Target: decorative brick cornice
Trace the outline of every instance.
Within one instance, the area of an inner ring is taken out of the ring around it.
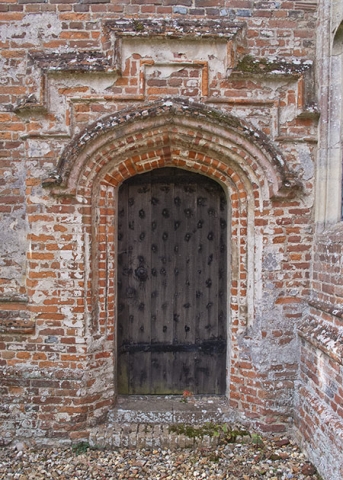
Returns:
[[[35,329],[35,322],[30,319],[30,315],[26,311],[22,310],[0,310],[0,334],[30,334],[34,333]]]
[[[302,0],[298,1],[295,1],[295,10],[312,11],[316,11],[318,7],[318,4],[317,0]]]
[[[111,67],[109,60],[105,57],[103,53],[98,51],[85,51],[61,53],[49,53],[42,51],[34,51],[29,54],[31,61],[45,72],[50,72],[50,73],[63,71],[92,72],[99,72],[108,71]]]
[[[298,332],[299,336],[338,362],[343,366],[343,327],[337,327],[326,322],[320,321],[311,316],[307,316],[298,328]]]
[[[343,320],[343,309],[342,307],[338,307],[335,305],[320,301],[311,299],[309,299],[308,302],[309,306],[310,306],[321,311],[329,314],[339,318]]]
[[[7,303],[28,303],[28,299],[27,295],[21,294],[14,294],[12,295],[4,295],[0,296],[0,304]]]
[[[35,332],[35,322],[30,318],[30,314],[25,309],[28,302],[28,296],[21,294],[15,294],[11,295],[4,295],[0,296],[0,334],[30,334]]]
[[[228,22],[227,20],[217,19],[212,20],[208,19],[200,19],[196,20],[188,19],[170,19],[166,18],[158,19],[123,19],[108,20],[103,24],[107,29],[119,35],[151,37],[149,36],[165,36],[171,38],[183,38],[187,36],[207,38],[219,37],[227,39],[231,39],[244,29],[246,24],[242,22],[238,23]]]

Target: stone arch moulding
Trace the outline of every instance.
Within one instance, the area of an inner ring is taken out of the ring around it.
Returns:
[[[301,188],[287,168],[282,156],[262,133],[234,117],[198,104],[177,100],[167,99],[122,111],[99,120],[77,136],[64,151],[57,168],[42,185],[51,187],[53,195],[72,197],[78,207],[84,230],[85,295],[84,299],[86,331],[92,345],[91,349],[94,354],[97,350],[111,352],[116,332],[116,225],[118,188],[124,180],[134,175],[165,166],[174,166],[206,175],[220,183],[226,191],[230,210],[229,232],[231,243],[228,285],[228,325],[228,343],[233,345],[238,334],[246,331],[254,316],[255,288],[261,258],[254,253],[261,250],[261,239],[257,237],[254,227],[254,217],[261,214],[272,199],[292,198]],[[90,376],[99,375],[98,363],[93,361]]]
[[[258,170],[264,186],[265,198],[283,197],[290,198],[302,187],[293,174],[289,171],[281,153],[275,148],[265,134],[238,118],[198,103],[182,99],[168,98],[135,107],[131,107],[107,116],[93,123],[74,138],[64,150],[59,160],[57,168],[43,182],[43,186],[53,188],[52,193],[59,195],[75,195],[83,183],[82,177],[86,175],[87,167],[90,169],[95,157],[103,156],[103,152],[115,151],[118,165],[127,154],[138,149],[129,139],[139,133],[136,141],[155,126],[164,127],[166,133],[170,133],[170,138],[163,145],[171,144],[173,133],[172,127],[183,127],[188,147],[192,136],[186,130],[193,129],[198,139],[203,136],[208,139],[204,148],[205,141],[196,141],[202,149],[211,148],[220,155],[224,154],[245,169],[250,165],[254,170]],[[140,161],[135,169],[137,174],[145,170]],[[246,157],[247,161],[242,161]]]

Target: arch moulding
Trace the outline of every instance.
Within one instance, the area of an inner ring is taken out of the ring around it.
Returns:
[[[281,154],[262,133],[238,119],[202,105],[173,99],[167,99],[142,106],[138,109],[130,108],[99,120],[77,136],[64,150],[57,168],[42,184],[50,187],[52,194],[71,198],[82,219],[84,235],[84,296],[85,330],[89,343],[90,361],[89,377],[97,378],[97,390],[111,399],[116,393],[116,380],[110,387],[108,379],[116,376],[116,351],[113,345],[116,334],[117,297],[116,286],[117,240],[117,204],[118,188],[127,178],[156,168],[169,166],[181,168],[211,177],[222,185],[226,193],[229,207],[228,230],[229,249],[228,260],[228,341],[230,356],[227,361],[228,369],[227,386],[230,386],[230,365],[238,350],[237,339],[253,321],[256,285],[261,261],[261,239],[255,228],[255,218],[263,216],[263,212],[273,199],[292,198],[301,188],[287,168]],[[100,363],[96,360],[98,351],[105,353]]]
[[[60,195],[73,195],[84,182],[83,175],[87,175],[86,171],[94,168],[95,163],[110,157],[108,154],[115,152],[115,162],[119,165],[125,157],[132,156],[132,151],[148,151],[152,143],[143,143],[152,135],[151,131],[159,128],[164,137],[160,141],[160,145],[166,147],[172,145],[176,133],[180,132],[185,148],[197,145],[204,153],[212,149],[221,157],[225,155],[244,169],[248,178],[248,170],[259,170],[260,184],[266,184],[267,189],[266,194],[267,198],[280,197],[291,197],[301,186],[289,170],[281,154],[270,141],[265,134],[238,118],[201,104],[180,99],[164,99],[136,107],[132,107],[104,117],[93,123],[74,138],[63,151],[55,171],[43,181],[43,185],[53,187],[53,193]],[[141,159],[134,162],[135,174],[148,170]]]

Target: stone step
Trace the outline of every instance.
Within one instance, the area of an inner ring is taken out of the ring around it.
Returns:
[[[231,420],[230,411],[228,406],[226,397],[222,396],[192,396],[188,397],[175,395],[171,396],[120,396],[115,407],[109,417],[109,422],[118,423],[128,422],[141,423],[152,423],[166,424],[181,423],[202,424],[206,422],[221,423]]]
[[[91,430],[90,441],[91,445],[113,448],[166,448],[170,449],[192,447],[215,447],[225,434],[219,425],[234,424],[233,412],[228,407],[226,398],[221,396],[215,397],[209,397],[151,396],[120,396],[116,406],[110,413],[106,424],[95,427]]]

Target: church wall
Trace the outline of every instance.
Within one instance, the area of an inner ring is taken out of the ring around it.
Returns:
[[[307,382],[306,359],[300,360],[297,328],[308,306],[312,252],[314,183],[318,113],[316,106],[315,76],[317,5],[315,1],[186,1],[177,3],[169,0],[118,2],[58,1],[43,2],[22,0],[0,4],[1,38],[1,180],[0,348],[1,386],[0,437],[5,444],[15,437],[30,438],[40,443],[84,439],[92,425],[103,422],[116,399],[115,375],[116,295],[115,281],[116,243],[116,198],[118,185],[127,177],[166,164],[201,172],[226,185],[233,211],[230,299],[230,357],[228,361],[228,400],[240,419],[267,432],[288,432],[293,428],[295,388],[300,361],[303,366],[300,386]],[[183,99],[164,116],[154,110],[156,103]],[[106,117],[115,115],[119,125],[105,131]],[[319,243],[314,265],[318,272],[322,267]],[[300,388],[299,401],[306,396]],[[336,384],[342,374],[336,370]],[[149,114],[153,122],[146,127]]]
[[[342,200],[342,129],[343,124],[342,107],[343,49],[342,34],[343,4],[338,1],[328,2],[322,1],[319,8],[317,50],[317,87],[320,113],[318,153],[316,175],[315,241],[314,239],[310,297],[309,304],[299,328],[301,360],[300,365],[300,386],[296,397],[296,423],[305,449],[324,477],[335,479],[343,478],[343,465],[340,456],[343,444],[342,376],[343,372],[342,351],[343,316],[342,311],[343,302],[342,277],[342,215],[341,210]]]

